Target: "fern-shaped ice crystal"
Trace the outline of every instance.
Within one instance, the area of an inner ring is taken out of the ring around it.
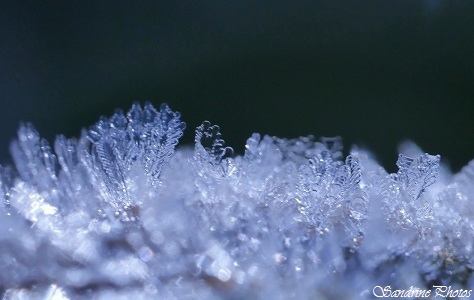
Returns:
[[[142,165],[148,180],[154,187],[158,184],[159,178],[163,168],[170,158],[185,128],[185,123],[181,122],[179,113],[171,111],[169,107],[164,103],[158,112],[150,103],[146,103],[143,109],[136,102],[126,116],[119,110],[109,119],[103,118],[90,129],[87,136],[92,143],[91,155],[86,154],[90,171],[105,189],[102,194],[105,195],[106,201],[114,205],[117,210],[123,209],[128,210],[140,204],[131,193],[137,189],[135,181],[142,179],[136,178],[132,168],[137,161]]]

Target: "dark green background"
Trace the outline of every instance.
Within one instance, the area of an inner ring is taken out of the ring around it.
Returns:
[[[81,128],[92,124],[102,115],[110,116],[117,107],[127,110],[133,101],[150,101],[156,105],[165,102],[180,112],[188,126],[183,142],[192,143],[194,130],[204,119],[220,125],[227,144],[242,153],[246,138],[254,132],[287,137],[311,134],[318,136],[342,135],[347,150],[354,144],[362,145],[372,150],[384,166],[394,171],[398,143],[410,137],[428,153],[439,153],[456,171],[474,157],[474,1],[347,1],[341,4],[336,1],[165,1],[125,3],[113,1],[48,1],[14,2],[0,5],[0,156],[4,164],[8,162],[8,147],[20,121],[32,121],[42,135],[51,140],[58,133],[77,137]]]

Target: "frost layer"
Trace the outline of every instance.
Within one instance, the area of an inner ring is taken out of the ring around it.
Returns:
[[[0,167],[0,265],[0,286],[3,297],[9,299],[166,299],[371,299],[374,286],[391,286],[393,290],[410,288],[431,289],[433,285],[450,285],[454,288],[473,289],[474,193],[474,160],[454,177],[439,166],[440,157],[422,153],[415,145],[405,144],[403,153],[415,153],[414,157],[399,154],[397,174],[389,174],[365,151],[356,148],[344,159],[340,138],[309,138],[285,139],[254,134],[247,140],[244,156],[233,156],[232,148],[226,147],[218,126],[206,121],[196,129],[194,149],[174,149],[185,128],[179,114],[163,104],[159,111],[147,102],[143,108],[135,103],[126,115],[119,111],[109,118],[102,118],[77,140],[59,136],[51,147],[29,123],[21,126],[11,150],[16,170]]]

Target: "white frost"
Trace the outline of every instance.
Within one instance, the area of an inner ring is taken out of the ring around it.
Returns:
[[[139,299],[289,299],[370,299],[373,287],[390,285],[392,289],[431,288],[433,284],[472,289],[474,257],[474,160],[453,177],[440,163],[440,157],[422,153],[413,143],[403,143],[397,163],[398,172],[390,175],[365,151],[356,148],[344,159],[341,138],[322,138],[318,140],[311,136],[294,139],[285,139],[253,134],[247,141],[244,156],[233,156],[232,148],[225,146],[219,127],[207,121],[197,128],[194,151],[187,148],[174,150],[185,128],[179,114],[163,104],[159,111],[148,103],[143,108],[135,103],[126,115],[118,111],[110,118],[102,118],[77,140],[58,136],[52,149],[30,124],[22,125],[11,148],[17,173],[0,166],[0,266],[0,287],[5,298],[54,299],[112,299],[133,297]]]

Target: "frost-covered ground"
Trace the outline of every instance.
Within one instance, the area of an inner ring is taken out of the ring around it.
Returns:
[[[434,298],[437,286],[450,287],[451,296],[465,297],[474,286],[473,266],[474,262],[474,160],[459,173],[454,175],[439,165],[440,157],[422,153],[414,144],[405,144],[397,160],[398,172],[390,175],[365,151],[355,148],[344,159],[341,139],[304,137],[296,139],[285,139],[254,134],[247,141],[244,156],[233,156],[232,149],[225,146],[218,127],[206,121],[197,128],[194,148],[174,150],[186,125],[180,121],[180,115],[163,104],[158,112],[150,103],[142,107],[136,103],[126,115],[119,111],[110,118],[103,118],[76,140],[59,136],[51,146],[28,124],[21,126],[11,149],[16,169],[1,168],[0,195],[0,289],[6,299],[243,299],[370,299],[389,290],[431,290]]]

